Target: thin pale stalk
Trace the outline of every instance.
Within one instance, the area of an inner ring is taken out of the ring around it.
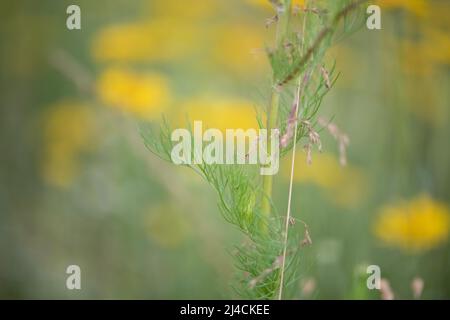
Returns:
[[[291,218],[291,204],[292,198],[293,180],[295,164],[296,147],[297,143],[296,143],[298,127],[298,116],[299,106],[303,89],[302,89],[306,84],[307,80],[306,75],[302,82],[301,76],[299,77],[296,95],[295,108],[294,116],[295,122],[293,140],[290,177],[289,186],[287,211],[286,215],[284,235],[283,244],[283,249],[280,276],[280,282],[278,296],[278,300],[281,300],[283,291],[284,284],[285,264],[287,252],[288,237],[289,229],[289,225]],[[307,14],[306,13],[303,20],[302,41],[302,52],[303,54],[304,42],[305,38]]]

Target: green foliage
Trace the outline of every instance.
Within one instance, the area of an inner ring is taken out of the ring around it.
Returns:
[[[225,220],[238,228],[245,236],[244,244],[237,246],[232,254],[238,274],[236,282],[233,286],[241,297],[263,299],[271,299],[275,298],[281,285],[288,287],[297,280],[299,267],[299,253],[303,245],[310,243],[307,227],[305,223],[297,223],[289,235],[284,285],[280,283],[280,271],[283,248],[284,220],[277,212],[271,196],[271,177],[260,177],[256,166],[244,165],[216,165],[197,164],[188,166],[209,183],[217,193],[219,208]],[[276,4],[278,19],[276,48],[267,48],[268,57],[273,73],[271,110],[267,115],[268,120],[266,128],[279,128],[281,135],[286,134],[290,114],[296,99],[297,86],[292,85],[293,80],[302,79],[299,101],[299,111],[297,120],[299,124],[297,135],[281,151],[281,155],[285,155],[298,142],[308,136],[324,97],[338,78],[335,74],[335,64],[328,66],[324,65],[325,54],[333,41],[333,35],[338,29],[338,21],[345,20],[340,36],[351,31],[357,18],[347,18],[358,6],[352,1],[329,1],[324,4],[312,0],[307,2],[306,9],[292,15],[288,0]],[[170,155],[173,145],[170,138],[171,130],[169,123],[165,120],[158,133],[147,126],[143,128],[142,135],[149,150],[165,160],[170,161]],[[264,203],[269,204],[269,215]],[[259,124],[264,127],[262,120],[258,119]]]

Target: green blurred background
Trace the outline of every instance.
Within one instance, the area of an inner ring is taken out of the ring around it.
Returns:
[[[263,47],[271,42],[274,28],[265,26],[265,20],[274,14],[265,0],[203,0],[27,1],[1,1],[0,178],[0,298],[121,298],[128,299],[237,298],[230,286],[234,273],[230,252],[235,244],[241,243],[241,235],[220,217],[213,191],[190,171],[161,161],[146,150],[139,132],[138,121],[160,122],[162,113],[175,123],[188,114],[218,128],[255,126],[254,108],[266,108],[270,74]],[[309,224],[313,244],[302,254],[297,294],[293,298],[379,299],[381,294],[365,288],[367,264],[380,265],[382,277],[388,280],[396,298],[414,298],[412,283],[424,282],[422,298],[450,298],[449,206],[450,198],[449,102],[450,28],[450,1],[389,0],[376,2],[382,6],[382,30],[369,31],[365,28],[335,44],[328,57],[342,74],[321,109],[321,115],[334,121],[350,138],[347,167],[340,167],[337,143],[323,131],[324,153],[313,155],[313,166],[306,166],[304,152],[298,152],[293,201],[294,215]],[[287,205],[288,162],[284,162],[275,180],[275,199],[281,213]],[[82,269],[82,290],[66,290],[66,268],[73,263]],[[81,6],[81,30],[66,29],[66,7],[72,3]]]

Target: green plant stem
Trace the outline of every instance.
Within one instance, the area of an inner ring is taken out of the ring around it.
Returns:
[[[287,35],[288,31],[291,6],[291,0],[284,0],[283,6],[285,11],[281,12],[278,12],[278,19],[276,34],[276,50],[283,50],[283,43]],[[267,125],[268,137],[271,136],[271,129],[277,128],[280,95],[280,92],[276,85],[276,80],[273,74],[271,100],[269,110],[267,114]],[[271,212],[271,200],[273,185],[273,175],[265,175],[263,178],[263,193],[261,199],[261,212],[264,218],[269,217]],[[269,154],[271,154],[270,148],[271,144],[270,137],[269,139],[267,149]],[[264,231],[267,227],[264,220],[263,223],[262,228]]]
[[[270,215],[271,209],[271,204],[270,199],[272,194],[273,182],[273,175],[265,175],[263,178],[263,195],[261,200],[262,202],[261,207],[261,211],[264,216],[267,217]],[[279,105],[279,93],[274,90],[271,96],[271,101],[270,108],[268,114],[267,129],[270,136],[270,130],[276,126],[277,122],[278,113]],[[271,145],[268,141],[268,153],[271,154],[269,149]]]

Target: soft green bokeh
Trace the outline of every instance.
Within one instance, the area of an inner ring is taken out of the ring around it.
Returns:
[[[174,122],[185,120],[187,113],[198,113],[217,128],[252,126],[255,122],[253,107],[266,108],[270,75],[263,48],[273,40],[273,27],[265,28],[265,20],[274,14],[258,1],[167,1],[84,0],[75,2],[81,7],[82,30],[66,30],[66,8],[72,1],[3,1],[0,7],[1,58],[0,99],[0,298],[136,298],[140,299],[237,298],[229,285],[234,273],[230,254],[234,244],[242,241],[240,234],[222,219],[217,208],[213,191],[190,171],[159,160],[146,150],[137,126],[139,120],[161,121],[161,112]],[[449,122],[450,6],[444,1],[394,1],[382,10],[382,30],[371,31],[364,29],[338,42],[328,56],[342,74],[320,111],[350,136],[347,167],[340,167],[337,143],[325,131],[321,131],[324,154],[313,154],[312,168],[308,168],[301,151],[297,158],[292,214],[308,224],[313,242],[301,257],[298,289],[293,298],[379,299],[379,293],[366,289],[365,265],[380,265],[383,278],[388,279],[397,298],[413,298],[411,283],[416,276],[424,280],[423,298],[450,298],[450,260],[449,231],[443,219],[412,221],[408,217],[383,232],[398,232],[403,241],[386,242],[374,231],[384,207],[399,212],[425,194],[432,203],[420,212],[449,212],[450,192]],[[285,161],[275,180],[275,199],[282,213],[286,209],[289,164]],[[65,286],[67,265],[78,264],[82,271],[82,291],[68,291]],[[407,250],[416,241],[424,241],[423,250]],[[422,228],[430,230],[430,237],[422,237]],[[441,227],[439,240],[434,230]],[[403,229],[420,231],[402,233]]]

